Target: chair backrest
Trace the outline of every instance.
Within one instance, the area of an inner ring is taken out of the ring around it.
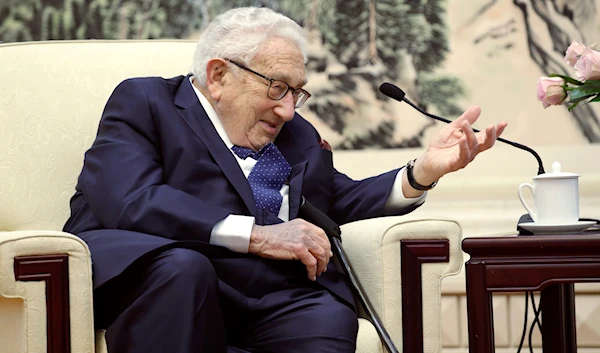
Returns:
[[[127,78],[141,76],[154,76],[171,77],[189,72],[196,42],[184,40],[107,41],[87,40],[73,41],[32,42],[0,45],[0,230],[14,230],[37,229],[60,230],[69,215],[69,199],[73,195],[75,183],[81,169],[85,152],[93,141],[104,105],[117,84]]]

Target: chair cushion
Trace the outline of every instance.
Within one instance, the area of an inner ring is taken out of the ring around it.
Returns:
[[[0,192],[0,230],[46,229],[61,230],[69,214],[69,198],[73,195],[75,183],[82,168],[84,153],[92,144],[104,106],[114,88],[124,79],[137,76],[160,76],[169,77],[186,74],[192,61],[195,41],[91,41],[78,41],[31,42],[0,45],[0,127],[0,178],[2,185]]]
[[[381,341],[374,326],[368,320],[361,318],[358,319],[359,326],[356,351],[358,353],[384,353]]]

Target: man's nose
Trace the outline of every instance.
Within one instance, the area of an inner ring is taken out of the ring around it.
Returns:
[[[292,91],[290,89],[285,95],[285,96],[278,101],[278,105],[275,110],[275,113],[281,117],[285,122],[290,121],[294,117],[295,111],[295,104]]]

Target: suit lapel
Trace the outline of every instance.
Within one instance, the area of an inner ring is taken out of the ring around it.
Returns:
[[[297,217],[302,195],[301,194],[305,170],[306,170],[307,162],[302,154],[298,153],[298,142],[296,139],[292,129],[290,128],[291,122],[283,127],[275,142],[276,145],[288,162],[292,167],[289,178],[289,220],[293,219]]]
[[[302,184],[306,167],[307,161],[306,161],[293,165],[290,175],[289,190],[289,216],[290,220],[297,218],[302,196],[301,194],[302,188]]]
[[[234,157],[218,134],[199,101],[189,81],[189,76],[186,76],[182,82],[174,98],[174,104],[179,108],[178,111],[182,118],[194,133],[205,145],[227,178],[239,194],[243,200],[251,214],[256,216],[257,210],[252,191],[248,182]]]

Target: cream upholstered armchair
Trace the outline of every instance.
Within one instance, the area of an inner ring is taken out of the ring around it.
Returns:
[[[82,165],[84,153],[93,141],[102,109],[114,87],[125,78],[150,75],[168,77],[187,73],[195,46],[193,41],[91,41],[37,42],[0,45],[0,353],[68,353],[107,352],[102,331],[93,332],[92,264],[89,251],[85,243],[75,236],[60,231],[69,214],[68,202]],[[367,220],[342,226],[345,249],[374,306],[398,347],[405,352],[439,352],[441,348],[440,282],[442,277],[459,272],[462,262],[460,247],[461,227],[454,221],[433,219],[421,220],[406,216]],[[382,352],[383,348],[374,328],[367,320],[361,318],[357,352]]]

